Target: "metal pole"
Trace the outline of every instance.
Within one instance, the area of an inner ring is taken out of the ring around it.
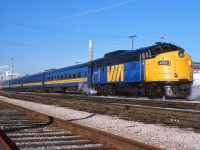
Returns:
[[[13,61],[14,59],[12,57],[12,71],[11,80],[13,77],[13,69],[14,71],[13,66]]]
[[[132,49],[133,51],[134,40],[133,39],[135,38],[132,38]]]
[[[129,38],[132,38],[132,51],[134,47],[134,38],[138,36],[136,36],[132,35],[134,36],[129,36]]]

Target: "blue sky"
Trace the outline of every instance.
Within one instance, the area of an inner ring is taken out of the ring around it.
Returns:
[[[131,39],[127,37],[131,35],[136,35],[134,46],[136,48],[153,45],[157,41],[172,42],[177,44],[185,49],[187,53],[191,55],[194,61],[200,62],[199,44],[200,42],[200,0],[100,0],[33,0],[0,0],[0,69],[7,66],[11,67],[11,58],[14,57],[14,70],[22,76],[28,74],[38,73],[47,69],[64,67],[73,65],[77,62],[88,62],[88,40],[92,39],[94,48],[94,59],[102,57],[105,53],[120,49],[131,49]],[[161,36],[166,36],[162,41]]]

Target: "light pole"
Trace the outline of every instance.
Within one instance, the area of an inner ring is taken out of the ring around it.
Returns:
[[[11,80],[13,77],[13,71],[14,73],[13,69],[14,71],[13,66],[13,62],[14,58],[12,58],[12,71]]]
[[[138,36],[132,35],[134,36],[129,36],[129,38],[132,38],[132,49],[133,51],[134,42],[134,38]]]

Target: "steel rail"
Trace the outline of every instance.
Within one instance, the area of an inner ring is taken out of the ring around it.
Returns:
[[[0,129],[0,150],[19,150],[19,148],[14,144],[16,143],[12,142],[10,138]]]
[[[70,131],[76,134],[78,134],[93,141],[102,143],[104,145],[107,147],[111,147],[115,149],[122,150],[161,150],[161,148],[156,147],[143,143],[133,140],[116,135],[88,127],[86,126],[71,122],[71,121],[64,120],[51,116],[44,114],[18,106],[5,102],[0,101],[0,103],[2,103],[7,106],[20,112],[30,115],[30,116],[43,121],[50,123],[54,125]]]
[[[59,100],[56,98],[40,97],[21,95],[17,96],[17,94],[14,96],[17,97],[21,99],[31,99],[32,102],[37,102],[51,105],[54,104],[67,107],[71,107],[71,108],[90,112],[111,115],[115,115],[121,118],[129,120],[135,120],[144,122],[153,123],[157,122],[162,123],[173,125],[183,126],[196,128],[199,129],[200,127],[200,110],[196,109],[196,110],[189,109],[167,108],[152,106],[145,106],[129,104],[109,103],[105,103],[93,101],[66,99],[65,100],[63,99]],[[182,103],[181,101],[180,106]],[[86,97],[82,98],[83,99]]]
[[[44,98],[48,98],[67,99],[71,100],[69,99],[83,100],[84,96],[87,101],[99,102],[112,103],[126,104],[139,105],[157,107],[170,108],[185,109],[200,110],[200,102],[198,101],[188,101],[181,99],[166,100],[160,99],[150,99],[143,97],[111,97],[93,96],[86,96],[74,94],[58,93],[43,93],[25,92],[15,92],[11,91],[7,92],[0,91],[0,94],[6,96],[10,96],[18,94],[22,94],[28,96],[36,96]]]

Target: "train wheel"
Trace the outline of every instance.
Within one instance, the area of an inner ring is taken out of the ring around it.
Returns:
[[[106,96],[107,94],[107,90],[106,86],[102,86],[102,94]]]

